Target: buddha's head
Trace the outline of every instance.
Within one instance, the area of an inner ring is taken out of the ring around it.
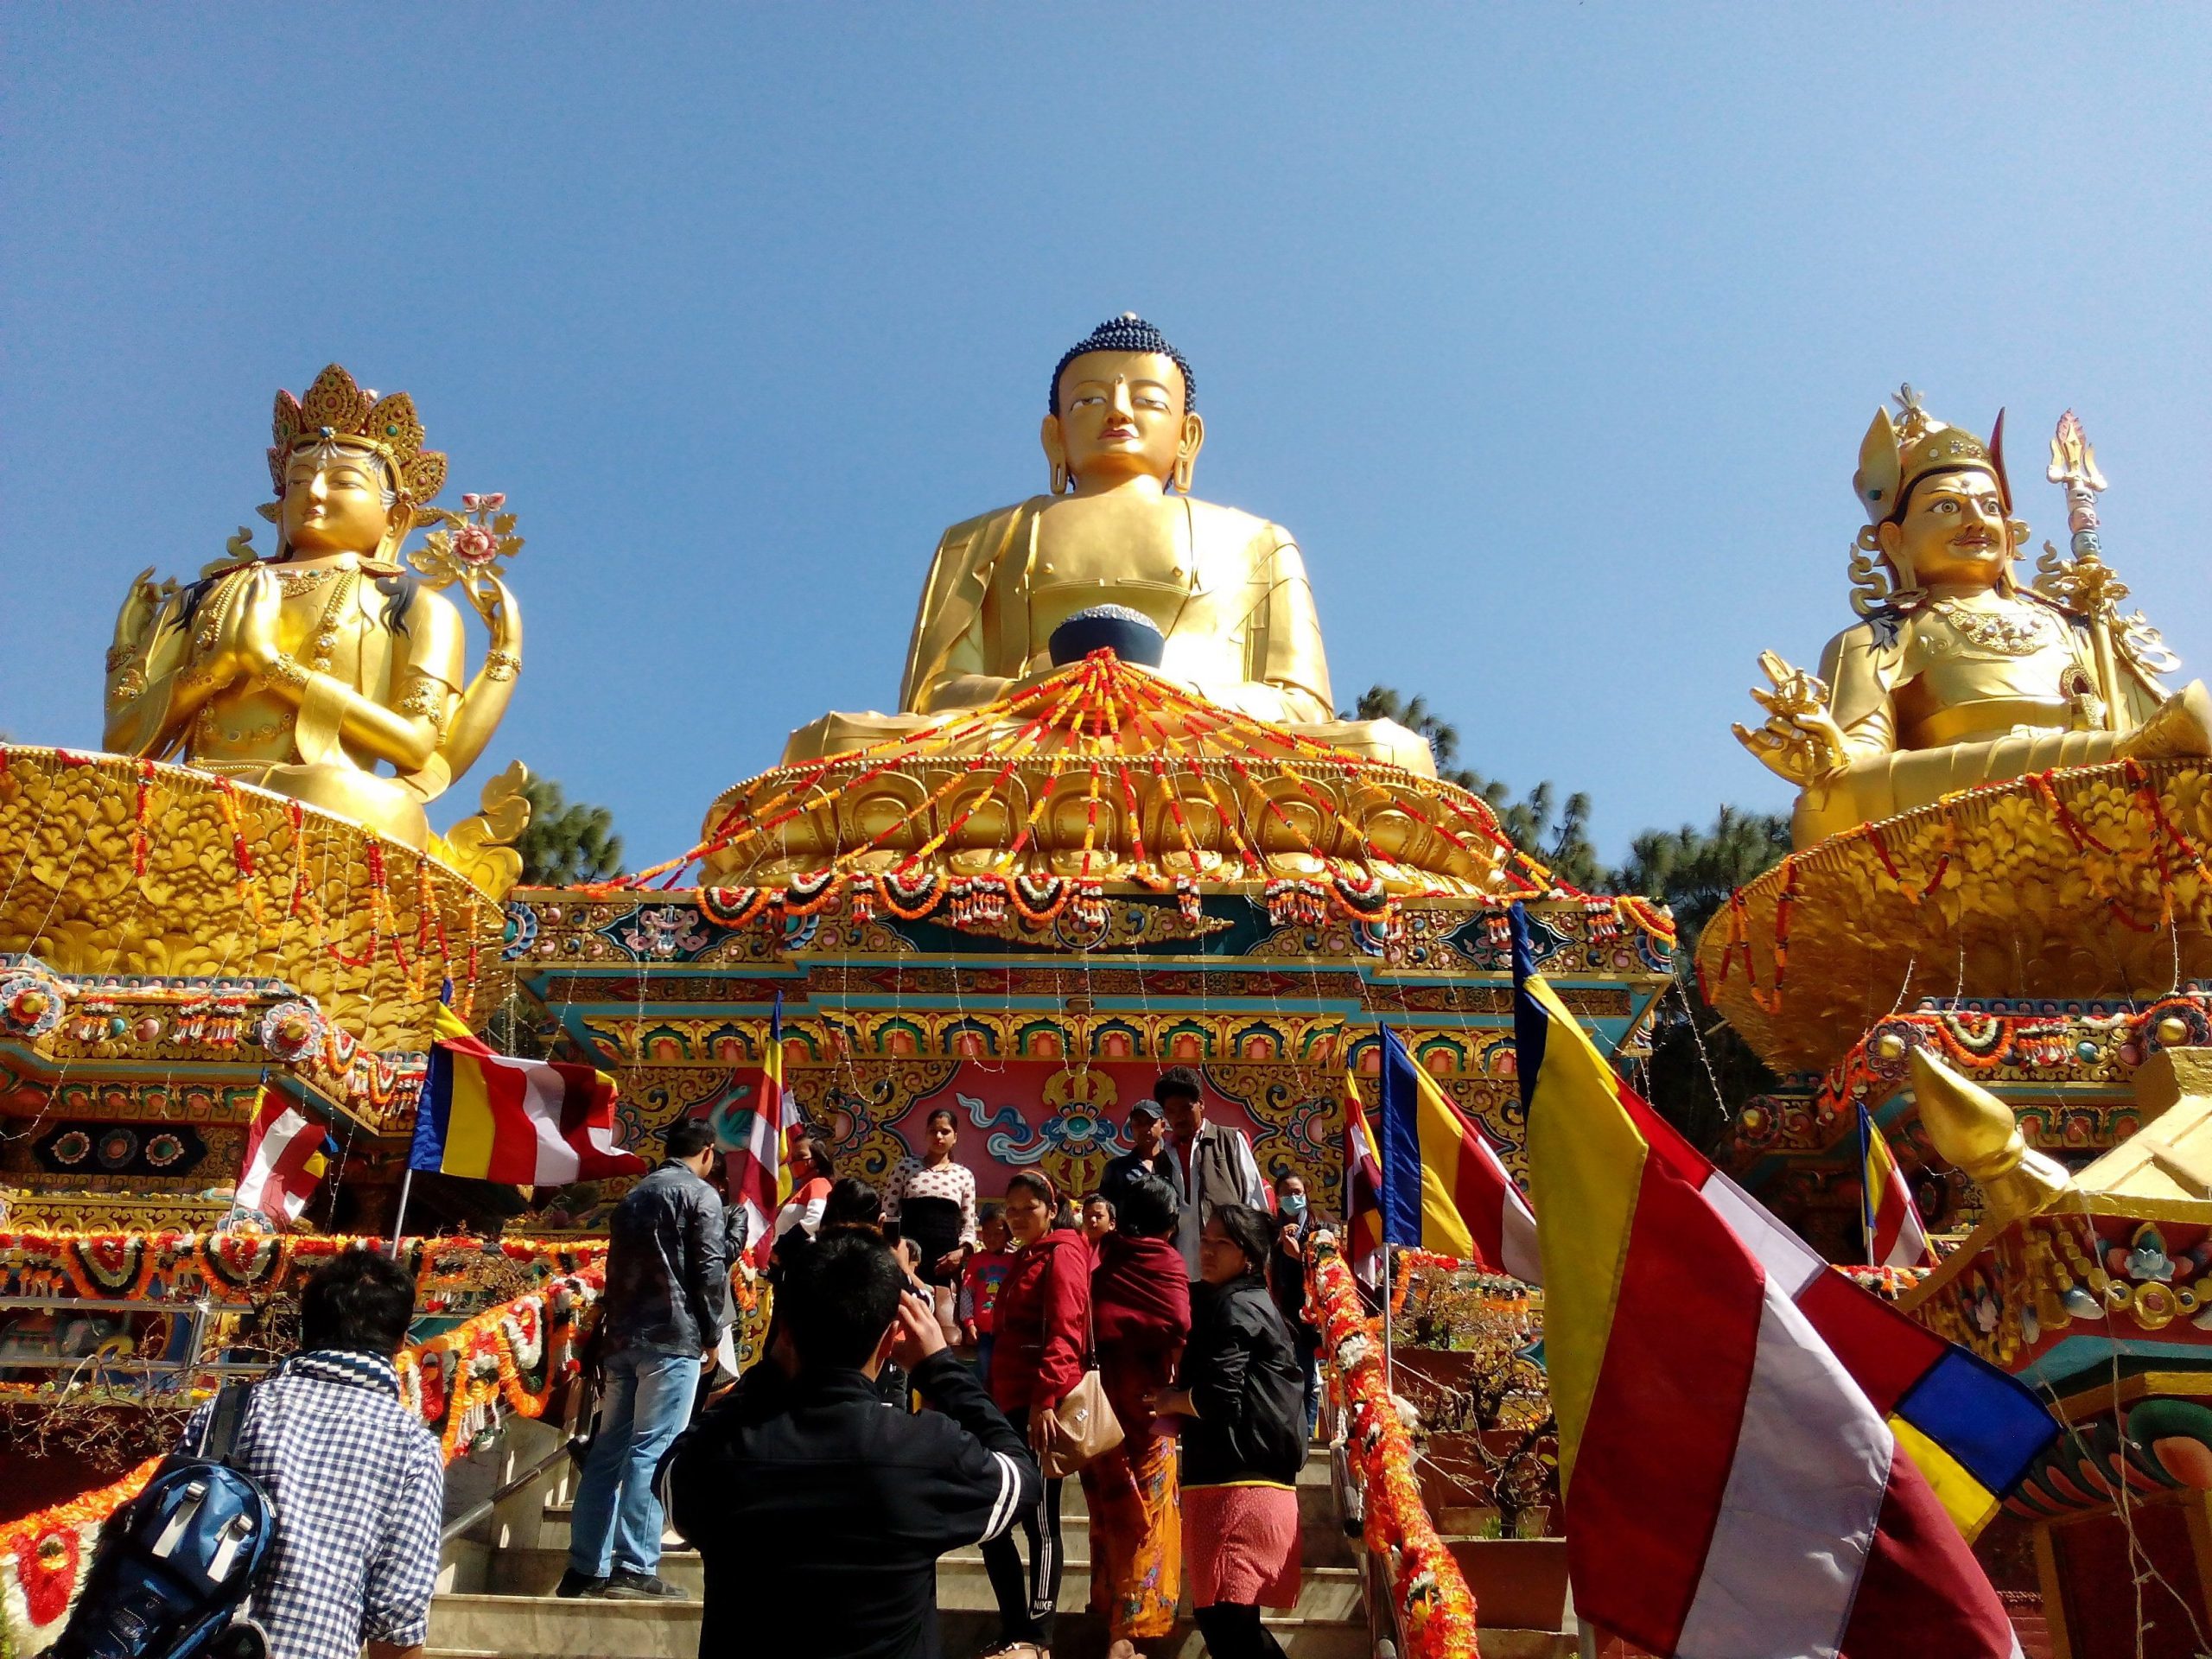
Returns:
[[[443,486],[446,456],[423,449],[424,430],[407,393],[385,396],[359,388],[344,368],[331,364],[300,400],[280,390],[276,399],[269,462],[278,500],[262,511],[281,527],[281,556],[315,558],[346,551],[389,561],[414,525],[435,516],[420,511]]]
[[[1194,382],[1187,364],[1155,327],[1130,312],[1106,321],[1064,354],[1055,369],[1039,437],[1052,467],[1053,493],[1071,487],[1084,494],[1128,485],[1189,489],[1192,469],[1204,439],[1204,423],[1194,409]]]
[[[1863,443],[1854,486],[1870,522],[1858,539],[1864,550],[1879,555],[1900,591],[1958,586],[2012,590],[2011,568],[2029,527],[2011,516],[2010,492],[2002,455],[2003,415],[2000,411],[1987,444],[1969,432],[1929,419],[1910,385],[1900,391],[1901,416],[1893,423],[1886,410],[1878,411]]]

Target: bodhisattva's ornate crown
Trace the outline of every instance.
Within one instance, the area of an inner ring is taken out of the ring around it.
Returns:
[[[1990,470],[1998,480],[2007,515],[2011,511],[2009,485],[2002,459],[2003,410],[1999,410],[1988,444],[1966,430],[1931,419],[1921,405],[1919,394],[1908,384],[1896,394],[1900,413],[1894,421],[1887,410],[1878,410],[1863,441],[1853,486],[1871,525],[1895,519],[1913,485],[1931,474],[1980,467]]]
[[[289,458],[296,448],[320,442],[334,441],[374,448],[386,460],[401,497],[411,507],[421,507],[434,499],[447,482],[448,461],[445,454],[423,449],[426,431],[408,393],[383,396],[359,387],[345,367],[332,363],[321,372],[302,399],[280,388],[276,396],[269,463],[276,496],[282,499]]]

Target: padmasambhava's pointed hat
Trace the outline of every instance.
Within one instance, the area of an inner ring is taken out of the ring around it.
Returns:
[[[1901,411],[1894,423],[1888,410],[1878,409],[1862,443],[1853,487],[1871,524],[1896,519],[1914,484],[1935,474],[1985,468],[1996,477],[2008,516],[2012,509],[2002,450],[2004,411],[1999,410],[1987,445],[1967,430],[1931,419],[1922,408],[1918,393],[1908,384],[1896,396]]]

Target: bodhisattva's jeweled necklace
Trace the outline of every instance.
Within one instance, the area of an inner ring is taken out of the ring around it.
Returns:
[[[2057,629],[2056,620],[2038,607],[2021,604],[2004,613],[1975,609],[1956,600],[1943,599],[1936,601],[1932,609],[1969,643],[2010,656],[2023,657],[2034,654],[2052,641]]]
[[[340,620],[357,593],[361,576],[358,568],[349,568],[344,571],[344,578],[336,584],[311,641],[313,656],[308,666],[312,672],[327,672],[339,639]]]

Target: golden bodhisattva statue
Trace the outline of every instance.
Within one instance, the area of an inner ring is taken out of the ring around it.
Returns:
[[[786,763],[863,747],[941,721],[948,712],[985,706],[1052,671],[1052,636],[1070,618],[1108,606],[1135,613],[1164,636],[1156,671],[1212,703],[1433,776],[1427,744],[1393,721],[1338,721],[1313,598],[1299,549],[1283,527],[1189,493],[1205,433],[1188,364],[1150,323],[1129,313],[1107,321],[1066,353],[1053,371],[1040,436],[1051,474],[1051,492],[955,525],[941,537],[921,600],[906,664],[899,715],[832,714],[791,734]]]
[[[423,808],[476,760],[507,706],[520,664],[521,619],[496,566],[521,545],[499,498],[467,498],[471,519],[429,506],[446,480],[446,456],[424,448],[424,429],[406,393],[378,397],[333,364],[300,399],[277,392],[270,467],[278,500],[260,511],[279,527],[279,545],[269,559],[256,558],[245,531],[196,582],[154,584],[152,568],[137,576],[120,613],[108,664],[105,745],[111,751],[183,763],[292,797],[419,849],[430,842]],[[440,589],[459,585],[491,632],[491,649],[473,683],[466,682],[463,620]],[[408,557],[416,575],[399,563],[410,531],[429,524],[447,525]]]
[[[1860,623],[1828,642],[1817,677],[1793,668],[1770,652],[1759,659],[1774,688],[1753,692],[1770,717],[1757,731],[1737,726],[1737,736],[1769,767],[1802,786],[1792,827],[1799,849],[1860,823],[1881,820],[1980,784],[2120,758],[2212,754],[2212,702],[2199,682],[2169,697],[2154,672],[2174,664],[2140,614],[2121,622],[2112,609],[2126,590],[2096,556],[2090,491],[2104,486],[2076,423],[2061,430],[2050,475],[2077,499],[2074,560],[2047,554],[2034,588],[2017,587],[2012,572],[2028,527],[2015,518],[2003,459],[2001,414],[1991,443],[1929,417],[1907,386],[1897,420],[1879,410],[1865,437],[1854,486],[1867,518],[1852,566]]]

